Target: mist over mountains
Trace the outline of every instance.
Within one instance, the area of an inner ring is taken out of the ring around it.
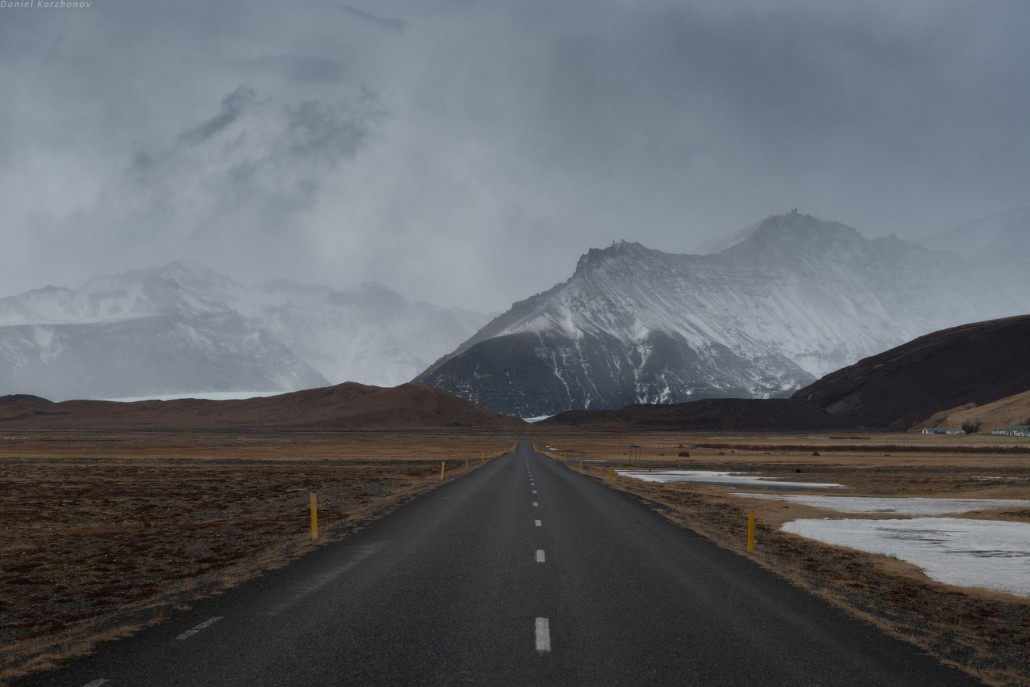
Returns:
[[[949,230],[922,238],[919,243],[927,248],[951,251],[966,260],[980,277],[1025,306],[1030,296],[1030,207],[1022,207],[995,214],[985,218],[961,224]]]
[[[0,299],[0,387],[4,392],[36,394],[53,400],[140,397],[193,393],[290,391],[348,381],[390,386],[406,382],[436,358],[469,336],[489,318],[476,313],[413,302],[377,284],[367,283],[342,292],[323,286],[275,280],[249,288],[196,263],[181,261],[160,268],[96,277],[76,289],[47,287]]]
[[[352,381],[391,387],[415,378],[495,411],[527,417],[577,409],[619,408],[634,403],[673,403],[705,398],[786,396],[826,374],[930,332],[960,324],[1030,312],[1030,209],[1016,209],[924,238],[919,244],[892,237],[869,240],[849,226],[794,212],[769,218],[707,247],[705,254],[670,254],[625,241],[583,254],[569,280],[514,305],[498,318],[412,301],[375,282],[344,290],[277,279],[248,287],[196,263],[182,262],[94,278],[74,289],[51,286],[0,299],[0,393],[30,393],[54,400],[139,397],[226,392],[282,392]]]
[[[570,280],[518,303],[420,376],[419,380],[463,396],[492,410],[525,416],[553,414],[568,409],[618,408],[635,403],[674,403],[709,397],[781,397],[829,372],[932,331],[959,324],[1030,311],[1030,293],[1000,282],[996,262],[1002,260],[1014,270],[1027,261],[1027,248],[996,251],[987,244],[977,254],[998,256],[978,262],[940,248],[946,241],[934,236],[925,246],[891,237],[870,240],[843,224],[821,220],[796,212],[768,219],[730,238],[708,255],[675,255],[624,242],[584,254]],[[982,230],[989,222],[961,227],[948,235],[953,241],[991,244],[999,238]]]

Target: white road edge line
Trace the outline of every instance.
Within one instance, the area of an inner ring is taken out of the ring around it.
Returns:
[[[177,640],[184,640],[189,638],[217,622],[223,618],[222,616],[217,616],[211,618],[184,632],[175,638]]]
[[[539,520],[535,520],[535,526],[540,527],[542,526],[542,521],[538,519]]]
[[[536,563],[545,563],[545,550],[536,550]]]
[[[100,687],[105,684],[110,680],[101,678],[90,682],[81,687]]]
[[[549,621],[547,618],[535,618],[535,636],[536,650],[541,653],[550,652],[551,648],[550,644]]]

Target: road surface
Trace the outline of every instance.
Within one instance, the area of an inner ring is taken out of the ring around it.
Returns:
[[[156,687],[482,684],[513,685],[841,685],[897,687],[907,685],[958,686],[980,684],[802,592],[747,560],[674,526],[629,498],[519,444],[517,450],[412,502],[345,541],[323,547],[303,559],[184,612],[129,639],[100,647],[96,654],[56,671],[15,682],[13,687]]]

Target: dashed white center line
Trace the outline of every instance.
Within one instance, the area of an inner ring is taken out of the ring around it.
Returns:
[[[541,563],[545,562],[545,550],[536,550],[536,562]]]
[[[98,679],[87,683],[82,687],[100,687],[110,681],[107,679]]]
[[[533,501],[535,502],[532,502],[533,507],[539,507],[537,502]]]
[[[535,490],[532,491],[533,494],[537,494],[538,492]]]
[[[535,636],[536,650],[542,653],[551,651],[550,643],[549,622],[547,618],[536,618],[535,623]]]
[[[220,616],[216,616],[205,621],[179,635],[174,639],[179,640],[184,640],[189,638],[224,618]]]
[[[540,527],[542,526],[542,521],[540,520],[535,520],[535,526]]]

